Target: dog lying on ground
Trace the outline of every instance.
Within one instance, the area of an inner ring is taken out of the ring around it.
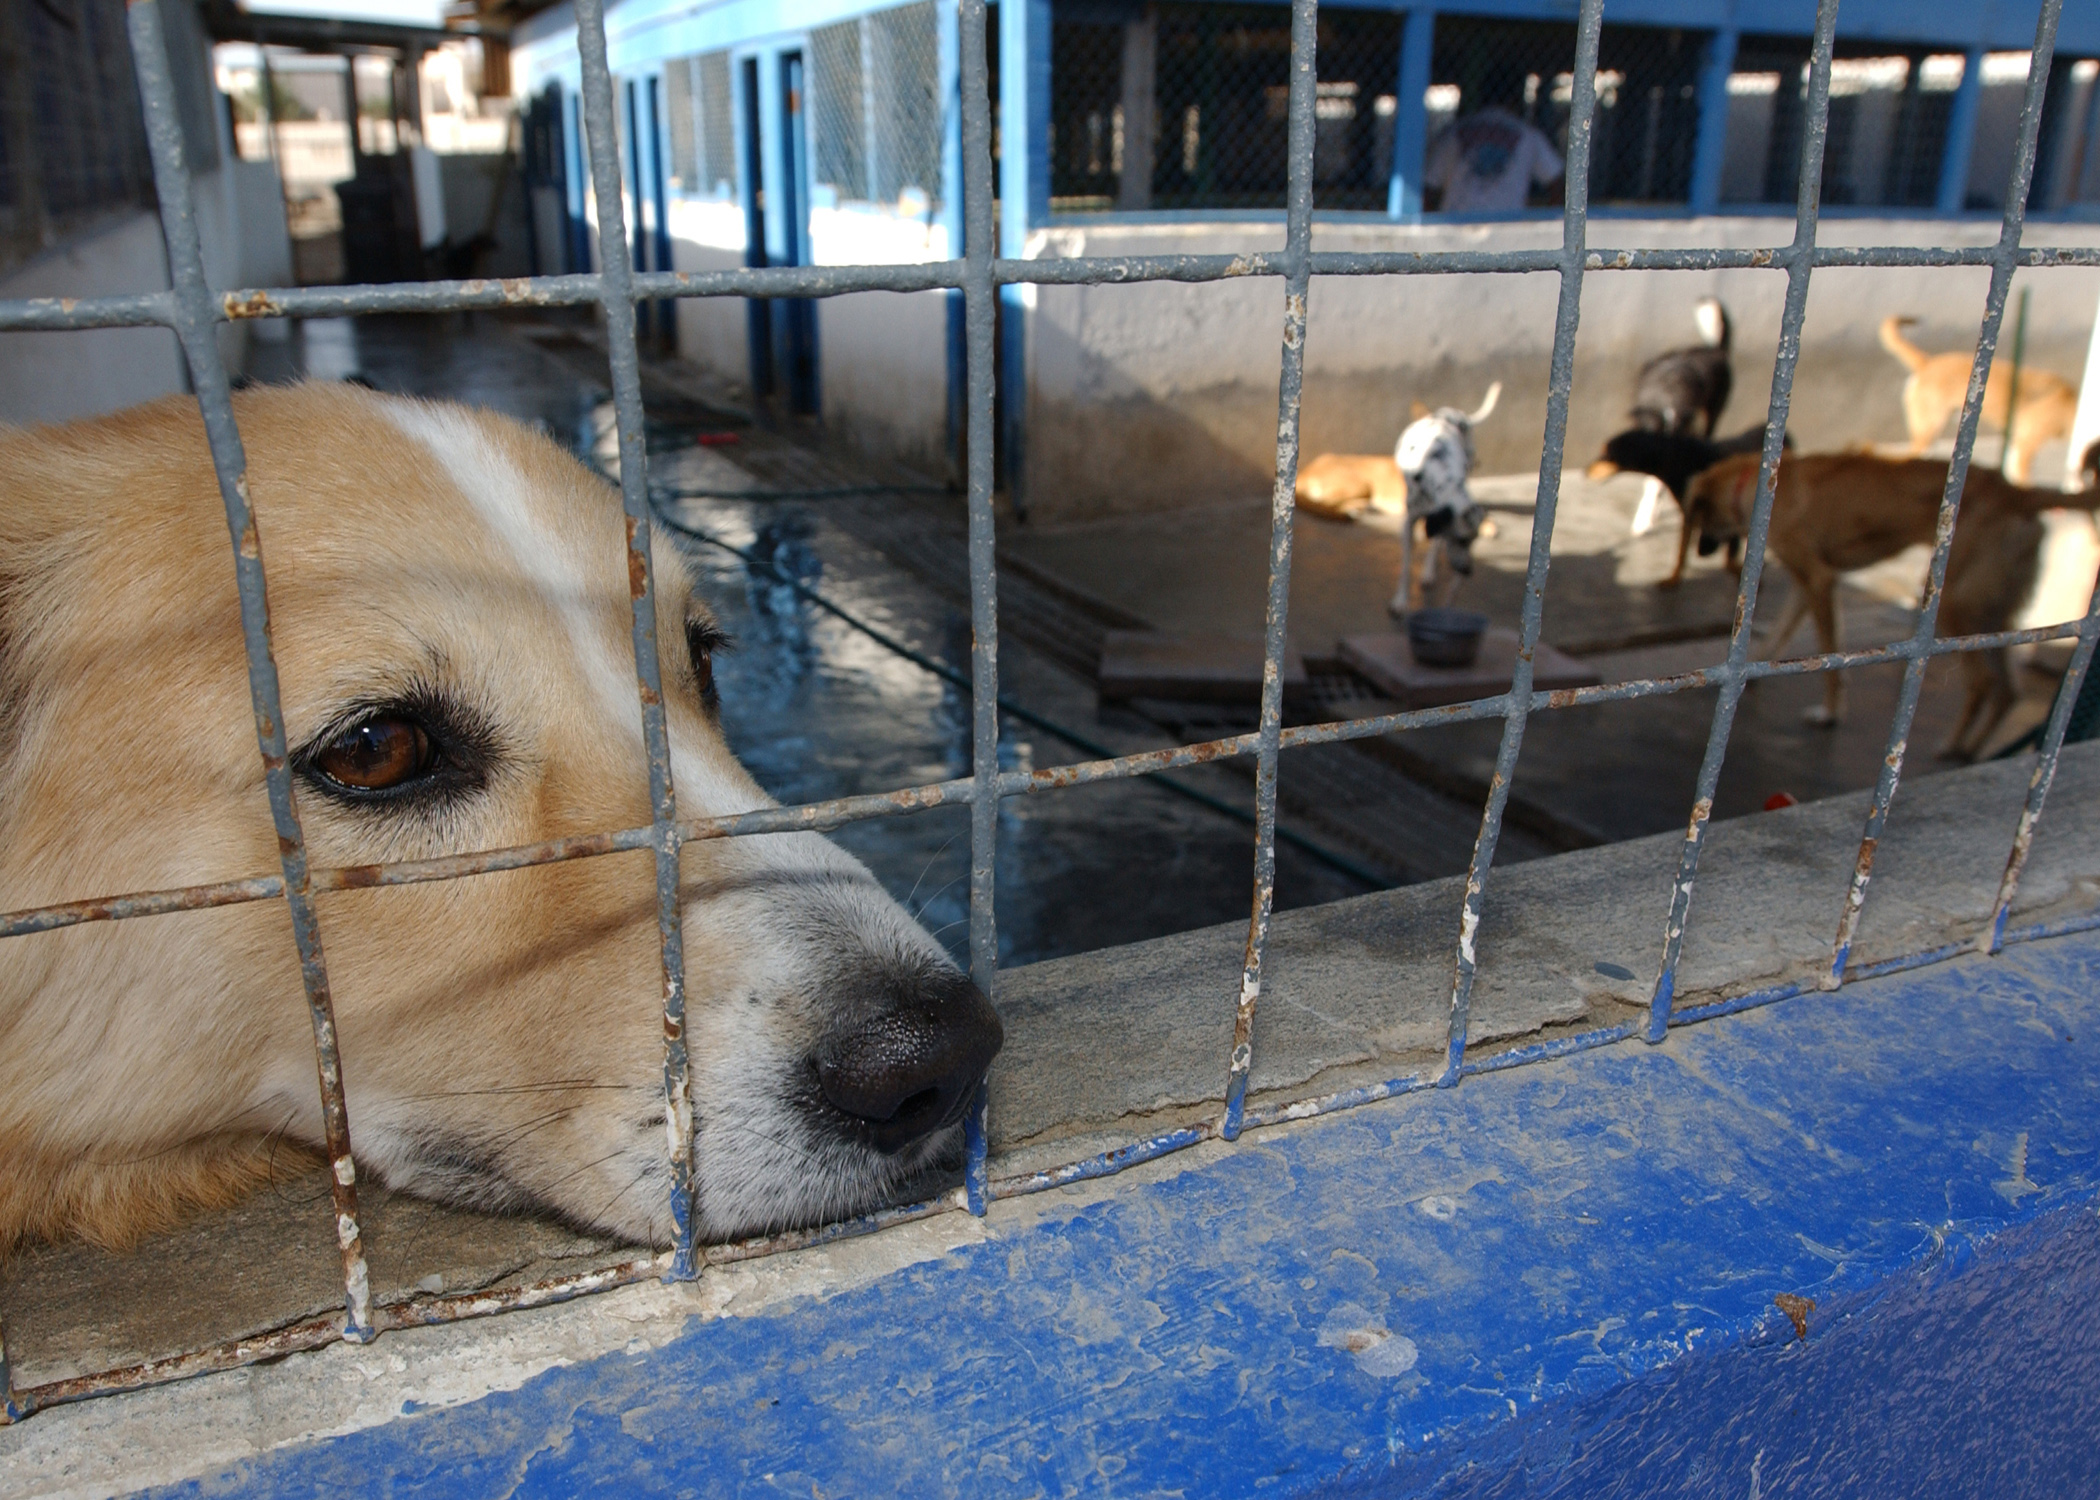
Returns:
[[[1778,627],[1763,645],[1767,660],[1780,656],[1806,616],[1814,618],[1820,653],[1841,650],[1836,588],[1842,574],[1891,557],[1912,545],[1933,543],[1949,468],[1941,461],[1884,459],[1866,452],[1787,457],[1779,467],[1767,543],[1795,584]],[[2038,574],[2044,510],[2070,505],[2090,510],[2100,507],[2100,490],[2077,496],[2016,486],[1992,470],[1971,468],[1964,491],[1936,627],[1945,636],[2005,631],[2033,589]],[[1965,707],[1941,756],[1969,760],[1979,753],[2017,697],[2005,649],[1960,653],[1966,689]],[[1687,522],[1705,537],[1739,540],[1746,532],[1755,495],[1759,457],[1747,454],[1725,459],[1693,480],[1686,502]],[[1835,725],[1844,707],[1842,673],[1825,672],[1823,704],[1807,714],[1813,724]]]
[[[1418,606],[1437,582],[1438,556],[1443,555],[1445,579],[1438,603],[1447,604],[1460,579],[1472,572],[1471,544],[1481,535],[1487,518],[1466,487],[1476,458],[1471,429],[1493,413],[1502,390],[1500,381],[1489,386],[1481,406],[1471,414],[1449,407],[1432,411],[1418,401],[1413,406],[1413,419],[1395,444],[1394,463],[1407,482],[1407,513],[1401,529],[1402,553],[1398,587],[1388,605],[1388,612],[1400,617]],[[1419,570],[1414,561],[1415,525],[1421,525],[1427,538]]]
[[[632,661],[623,515],[616,494],[546,439],[486,412],[310,384],[236,395],[269,586],[295,790],[315,868],[440,855],[647,824],[650,806]],[[258,757],[224,515],[195,404],[173,398],[101,420],[0,434],[0,903],[6,909],[275,871],[279,857]],[[358,1170],[397,1188],[479,1209],[539,1209],[635,1242],[668,1242],[660,964],[652,857],[642,851],[451,881],[319,897]],[[918,1182],[959,1144],[961,1116],[1002,1038],[989,1004],[859,863],[814,833],[691,842],[682,870],[699,1226],[718,1238],[859,1212]],[[284,906],[269,901],[149,919],[90,923],[0,943],[0,1247],[33,1235],[120,1244],[265,1181],[273,1158],[323,1141],[311,1034]],[[770,806],[724,742],[711,663],[722,638],[674,550],[655,550],[666,704],[681,817]]]
[[[1322,453],[1298,468],[1294,491],[1298,507],[1332,519],[1353,519],[1367,508],[1396,515],[1405,513],[1407,505],[1407,483],[1390,454],[1348,454]]]
[[[1891,316],[1880,324],[1880,343],[1910,371],[1903,388],[1903,405],[1912,458],[1922,454],[1965,401],[1973,364],[1973,352],[1925,353],[1901,332],[1917,319]],[[2035,455],[2048,441],[2069,436],[2078,401],[2078,389],[2070,382],[2046,370],[2023,366],[2019,372],[2018,409],[2013,419],[2008,456],[2003,466],[2006,477],[2018,484],[2029,484]],[[2006,433],[2009,402],[2012,398],[2012,370],[2008,356],[1995,358],[1987,379],[1981,418],[1986,425]]]
[[[1696,475],[1733,453],[1761,453],[1766,429],[1758,427],[1721,441],[1634,427],[1610,438],[1585,473],[1594,483],[1624,472],[1643,473],[1667,491],[1683,511],[1688,486]],[[1658,586],[1671,589],[1681,584],[1695,531],[1681,516],[1680,534],[1675,567]],[[1740,571],[1740,544],[1730,541],[1726,559],[1731,570]]]

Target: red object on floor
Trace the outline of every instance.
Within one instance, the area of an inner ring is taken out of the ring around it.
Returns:
[[[1763,805],[1765,810],[1770,811],[1792,806],[1798,805],[1798,799],[1786,791],[1778,791],[1769,796]]]
[[[717,446],[734,445],[740,441],[739,434],[732,432],[697,433],[695,441],[699,446]]]

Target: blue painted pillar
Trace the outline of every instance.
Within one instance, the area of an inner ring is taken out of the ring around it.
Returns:
[[[946,236],[946,256],[958,259],[964,252],[963,180],[960,78],[960,32],[958,8],[952,4],[936,5],[938,91],[942,114],[940,223]],[[958,289],[945,292],[946,407],[945,448],[950,484],[963,484],[966,474],[966,342],[963,293]]]
[[[1407,13],[1402,35],[1397,86],[1392,163],[1388,200],[1388,216],[1395,219],[1414,218],[1422,212],[1422,177],[1426,147],[1426,92],[1430,80],[1435,11],[1423,6]]]
[[[1000,84],[999,253],[1004,259],[1024,256],[1029,230],[1048,218],[1050,90],[1051,86],[1051,10],[1049,0],[1001,0],[999,7]],[[1007,286],[1000,292],[1000,416],[1006,489],[1017,516],[1025,516],[1024,418],[1027,401],[1025,318],[1035,299],[1031,287]]]
[[[1726,154],[1729,101],[1727,86],[1737,53],[1739,33],[1733,26],[1714,32],[1708,42],[1698,84],[1699,119],[1688,192],[1688,207],[1692,214],[1711,214],[1718,206]]]
[[[1936,206],[1936,212],[1952,215],[1961,212],[1965,198],[1979,107],[1982,81],[1983,48],[1979,45],[1967,49],[1961,81],[1952,104],[1943,155]]]

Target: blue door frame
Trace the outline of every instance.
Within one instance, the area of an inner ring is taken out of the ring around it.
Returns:
[[[745,264],[755,267],[811,264],[813,260],[809,220],[805,50],[799,40],[752,49],[736,60],[738,155],[746,233]],[[820,399],[816,306],[809,299],[752,299],[746,303],[751,386],[756,396],[779,400],[782,410],[801,415],[817,415]]]
[[[779,120],[780,136],[780,234],[783,264],[806,265],[812,262],[808,216],[805,66],[801,49],[780,54]],[[815,303],[808,299],[784,299],[775,325],[776,357],[791,412],[814,416],[819,410]]]

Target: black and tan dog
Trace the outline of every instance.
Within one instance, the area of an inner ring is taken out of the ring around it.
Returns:
[[[1667,490],[1682,511],[1689,486],[1695,476],[1725,458],[1740,453],[1761,453],[1766,430],[1761,427],[1718,441],[1635,426],[1610,438],[1585,472],[1591,481],[1602,481],[1622,472],[1644,474]],[[1695,530],[1681,518],[1680,536],[1674,569],[1658,586],[1675,588],[1682,580]],[[1740,545],[1729,543],[1727,561],[1731,569],[1740,571]],[[1702,545],[1702,557],[1717,549]]]

